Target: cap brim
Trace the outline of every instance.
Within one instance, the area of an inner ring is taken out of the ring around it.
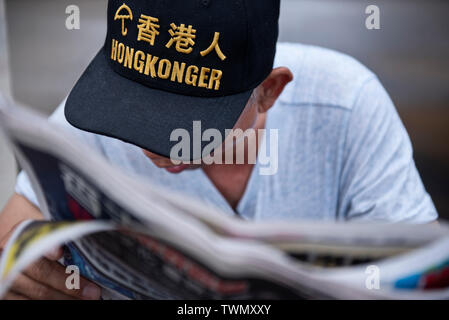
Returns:
[[[169,140],[174,129],[185,129],[190,135],[193,145],[193,121],[201,121],[201,132],[210,129],[218,129],[222,137],[222,141],[214,141],[217,146],[221,144],[225,137],[225,129],[232,129],[240,116],[253,90],[229,96],[209,98],[181,95],[150,88],[121,76],[111,69],[102,48],[79,80],[68,97],[65,108],[65,115],[68,122],[79,129],[119,139],[165,157],[169,157],[173,146],[179,142]],[[199,157],[190,152],[189,158],[177,157],[181,160],[194,160]],[[203,141],[202,147],[210,143]]]

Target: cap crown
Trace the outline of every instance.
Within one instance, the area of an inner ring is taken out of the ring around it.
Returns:
[[[127,78],[138,82],[146,86],[179,94],[204,97],[214,97],[231,95],[253,89],[265,79],[272,70],[278,34],[278,25],[280,0],[110,0],[108,8],[108,32],[105,44],[106,57],[114,71]]]

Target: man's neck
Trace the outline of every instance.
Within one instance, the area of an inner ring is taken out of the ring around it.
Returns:
[[[254,167],[254,163],[247,163],[249,158],[248,155],[248,148],[245,148],[245,164],[236,164],[235,162],[232,164],[214,164],[202,167],[204,172],[214,185],[227,201],[231,207],[235,210],[244,194],[246,189]],[[266,123],[266,114],[258,115],[258,116],[252,128],[256,133],[256,141],[252,142],[256,144],[256,154],[258,154],[259,129],[265,129]],[[235,155],[237,147],[234,145],[234,155]]]

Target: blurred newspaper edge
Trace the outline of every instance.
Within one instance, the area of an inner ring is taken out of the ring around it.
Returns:
[[[122,173],[66,132],[51,124],[44,118],[18,107],[12,102],[0,102],[0,126],[5,132],[22,166],[30,177],[34,189],[37,193],[41,210],[49,221],[46,225],[26,224],[17,230],[8,247],[11,252],[2,254],[2,265],[11,278],[34,259],[62,242],[70,241],[67,245],[69,252],[66,263],[80,266],[83,275],[129,298],[136,299],[218,299],[227,298],[250,299],[296,298],[385,299],[448,299],[449,260],[448,229],[444,222],[441,227],[429,226],[363,224],[343,224],[299,222],[275,223],[250,223],[224,216],[219,210],[167,190],[160,190],[149,183]],[[26,251],[18,250],[16,239],[23,240],[22,231],[27,233],[27,226],[41,231],[42,237],[23,244]],[[375,264],[380,271],[380,288],[373,290],[367,284],[366,269]],[[336,267],[321,268],[317,263],[330,258]],[[116,225],[121,230],[111,232],[110,225]],[[74,220],[90,220],[85,222],[66,222]],[[101,226],[106,229],[95,230]]]

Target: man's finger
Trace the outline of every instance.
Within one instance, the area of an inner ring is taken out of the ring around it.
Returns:
[[[71,290],[72,289],[67,288],[66,283],[69,274],[66,274],[65,269],[63,266],[56,262],[43,258],[25,270],[24,274],[25,274],[35,280],[74,298],[88,300],[96,300],[100,299],[101,293],[101,289],[96,285],[80,276],[80,288]]]
[[[21,274],[17,278],[14,283],[12,287],[12,292],[9,294],[16,295],[22,295],[30,299],[35,300],[73,300],[74,298],[59,291],[55,289],[45,285],[26,276]]]
[[[64,252],[62,247],[57,247],[50,251],[45,255],[46,258],[52,261],[57,261],[63,257]]]
[[[8,292],[3,299],[6,300],[28,300],[30,299],[20,294],[19,294],[12,292]]]

